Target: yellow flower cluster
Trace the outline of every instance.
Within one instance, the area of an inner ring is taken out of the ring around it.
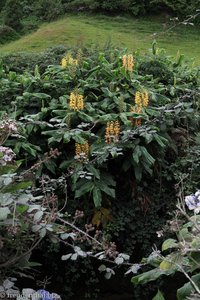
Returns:
[[[125,70],[130,71],[132,71],[134,66],[134,59],[132,54],[128,54],[130,55],[123,55],[122,60],[123,65],[125,69]]]
[[[135,95],[135,105],[139,107],[147,107],[149,103],[149,98],[148,93],[147,91],[141,92],[137,91]]]
[[[62,57],[61,64],[62,68],[66,68],[68,66],[77,66],[78,64],[78,59],[74,59],[71,55],[72,54],[67,54],[63,59]]]
[[[82,161],[86,161],[89,155],[89,149],[90,149],[88,141],[87,142],[86,140],[84,144],[75,143],[75,159]]]
[[[112,142],[117,142],[119,141],[120,129],[120,125],[119,121],[110,121],[108,122],[107,123],[105,133],[105,142],[109,144]]]
[[[84,100],[83,95],[81,95],[76,92],[71,92],[70,97],[70,104],[69,102],[70,109],[75,110],[73,111],[79,110],[83,110],[84,108]]]
[[[136,106],[137,105],[133,106],[132,106],[130,110],[130,112],[136,113],[137,114],[141,114],[142,112],[142,107]],[[136,126],[140,126],[141,124],[141,118],[131,118],[131,120],[132,124]]]
[[[135,95],[135,106],[131,107],[131,109],[130,111],[137,114],[141,114],[142,112],[142,108],[148,106],[149,102],[148,92],[146,91],[141,92],[137,91]],[[141,124],[141,118],[131,118],[132,124],[134,124],[136,126],[140,126]]]

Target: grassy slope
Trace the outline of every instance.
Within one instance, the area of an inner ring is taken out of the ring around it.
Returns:
[[[200,36],[199,34],[200,28],[187,27],[177,28],[175,32],[162,34],[164,27],[165,20],[164,19],[160,21],[153,19],[136,19],[128,17],[89,16],[87,15],[69,15],[61,19],[51,23],[44,24],[36,32],[23,37],[19,40],[0,47],[0,54],[4,53],[24,51],[40,51],[45,49],[45,48],[61,44],[68,46],[74,46],[83,44],[88,46],[92,43],[101,45],[111,39],[112,44],[121,47],[126,47],[130,50],[134,50],[147,51],[150,47],[152,42],[156,37],[159,47],[166,49],[167,53],[174,55],[176,54],[178,50],[189,57],[194,58],[199,65],[200,61],[200,52],[199,48],[200,44]],[[158,33],[155,37],[154,33]]]

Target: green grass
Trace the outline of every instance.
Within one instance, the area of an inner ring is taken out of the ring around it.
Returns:
[[[195,63],[200,64],[200,52],[199,48],[200,44],[200,28],[184,26],[180,27],[177,27],[175,31],[162,34],[165,29],[164,21],[153,18],[138,19],[124,16],[113,17],[98,15],[99,16],[85,15],[81,14],[79,15],[68,15],[54,22],[42,24],[40,28],[35,32],[25,36],[16,41],[0,46],[0,54],[25,51],[41,51],[49,47],[62,44],[68,46],[86,45],[96,44],[103,45],[110,40],[113,46],[124,48],[124,47],[134,51],[138,50],[146,53],[151,46],[153,40],[156,38],[159,48],[164,48],[169,55],[175,55],[178,51],[190,58],[195,58]]]

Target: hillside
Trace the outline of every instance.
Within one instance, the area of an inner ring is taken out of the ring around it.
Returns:
[[[85,15],[79,14],[81,15],[68,15],[56,21],[48,23],[43,23],[37,31],[23,37],[16,41],[0,46],[0,54],[25,51],[32,51],[36,52],[41,51],[49,47],[61,44],[68,46],[85,45],[97,44],[102,45],[109,41],[114,45],[127,48],[131,50],[139,50],[143,52],[148,50],[153,40],[156,39],[160,48],[164,48],[168,54],[176,55],[177,51],[179,51],[189,57],[194,58],[196,63],[200,63],[200,56],[199,47],[200,41],[199,28],[185,26],[177,27],[175,31],[171,32],[166,32],[167,28],[171,27],[170,20],[165,17],[158,19],[154,18],[136,19],[136,18],[116,16],[116,17]]]

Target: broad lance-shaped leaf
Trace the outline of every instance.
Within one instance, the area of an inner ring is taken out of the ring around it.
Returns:
[[[34,221],[40,221],[42,219],[43,213],[42,211],[37,211],[34,216]]]
[[[155,160],[150,154],[145,147],[141,146],[141,150],[143,154],[143,156],[149,164],[150,165],[154,164]]]
[[[137,144],[133,152],[132,157],[135,163],[138,164],[141,156],[142,154],[139,144],[138,146]]]
[[[3,191],[13,193],[19,190],[27,189],[28,188],[34,184],[30,181],[24,181],[22,182],[21,182],[17,184],[12,183],[7,186],[3,189]]]
[[[190,282],[187,283],[182,286],[182,287],[177,290],[177,299],[180,300],[184,300],[188,299],[188,298],[191,294],[191,293],[195,291],[194,288]],[[200,290],[200,274],[198,274],[191,277],[191,278]]]
[[[7,207],[0,207],[0,221],[6,220],[8,215],[10,214],[10,209]]]
[[[113,198],[115,198],[115,189],[113,189],[109,187],[106,185],[102,185],[98,187],[102,190],[100,191],[102,191]]]
[[[94,183],[90,181],[86,182],[75,191],[75,198],[78,198],[89,192],[93,190],[94,186]]]
[[[93,199],[95,206],[96,207],[100,207],[102,202],[102,197],[101,190],[97,187],[95,186],[93,189]]]
[[[162,251],[166,251],[165,250],[177,247],[177,243],[175,239],[168,239],[164,241],[162,245]]]
[[[173,273],[173,271],[171,270],[162,270],[159,268],[155,268],[155,269],[145,272],[136,276],[132,277],[131,282],[134,284],[144,284],[148,282],[153,281],[157,279],[162,275],[169,275]]]
[[[74,139],[76,143],[84,144],[85,143],[85,139],[83,137],[82,138],[80,134],[74,134],[72,137],[72,139]]]
[[[86,167],[88,171],[94,175],[97,179],[100,179],[100,171],[97,169],[92,165],[87,165]]]
[[[13,201],[14,203],[14,198],[13,200],[12,195],[11,193],[0,193],[0,205],[3,206],[7,206],[11,204]]]

